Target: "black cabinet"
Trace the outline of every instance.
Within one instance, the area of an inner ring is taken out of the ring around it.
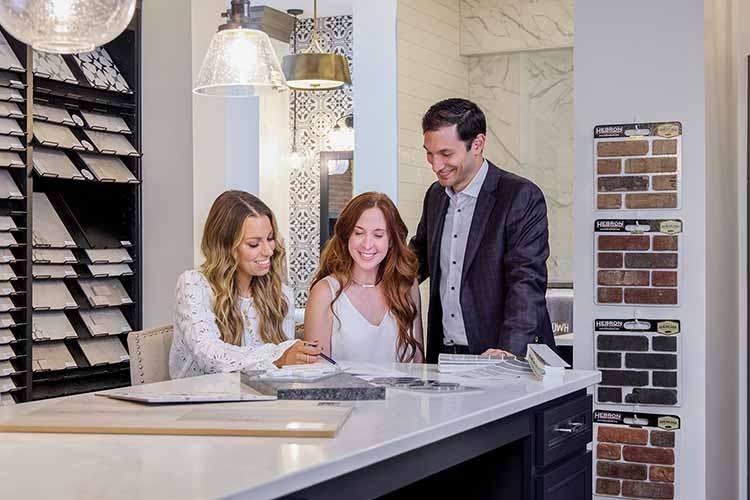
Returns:
[[[534,479],[535,493],[534,500],[575,500],[590,499],[592,495],[592,460],[591,451],[578,454],[541,474],[537,474]]]

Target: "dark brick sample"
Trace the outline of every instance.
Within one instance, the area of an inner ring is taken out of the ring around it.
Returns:
[[[647,269],[656,268],[666,268],[668,269],[677,268],[678,260],[678,254],[674,253],[632,253],[625,255],[625,265],[629,268]]]
[[[656,387],[677,387],[677,372],[671,372],[653,371],[652,374],[652,385]]]
[[[598,350],[609,351],[648,351],[648,338],[645,336],[623,335],[599,335],[597,338],[597,346]]]
[[[598,402],[603,403],[622,403],[622,389],[618,387],[619,388],[609,387],[598,387]]]
[[[598,159],[597,162],[597,173],[600,175],[606,175],[621,174],[621,159]]]
[[[626,461],[631,462],[647,463],[652,464],[673,465],[675,461],[674,449],[668,449],[634,446],[625,446],[623,449],[623,456]]]
[[[601,385],[612,386],[630,386],[634,387],[645,386],[649,385],[649,373],[645,371],[619,370],[601,370],[602,378]]]
[[[647,469],[646,465],[612,462],[599,460],[597,463],[597,476],[625,479],[644,480],[647,478]]]
[[[623,253],[607,253],[599,252],[598,255],[598,267],[603,269],[620,268],[623,266]]]
[[[669,236],[657,235],[653,237],[653,249],[658,251],[673,250],[675,251],[678,250],[678,240],[677,236]]]
[[[652,481],[667,482],[674,483],[675,479],[675,467],[657,466],[651,466],[649,472],[649,479]]]
[[[625,236],[621,235],[600,235],[598,238],[598,250],[648,250],[650,246],[650,240],[649,236],[643,235],[629,235]]]
[[[675,444],[675,433],[670,431],[663,431],[653,430],[651,432],[650,441],[652,446],[670,448],[674,448]]]
[[[622,490],[623,496],[633,498],[639,498],[655,500],[670,500],[674,499],[674,485],[669,483],[642,482],[634,481],[623,481]]]
[[[677,369],[677,356],[673,354],[650,354],[628,353],[625,358],[625,365],[627,368],[650,369]]]
[[[599,177],[597,180],[598,191],[604,192],[644,191],[648,190],[649,182],[649,178],[646,176],[614,176],[610,177]]]
[[[624,297],[626,304],[661,304],[665,305],[672,304],[677,304],[677,288],[626,288]]]
[[[596,485],[596,493],[606,495],[619,495],[620,491],[620,481],[616,480],[605,479],[601,479],[597,478]]]
[[[677,271],[652,271],[651,281],[653,286],[677,286],[678,282],[677,277]]]
[[[620,353],[613,353],[601,352],[597,354],[597,368],[621,368],[621,357],[622,357]]]
[[[677,404],[677,391],[668,389],[656,389],[634,388],[631,394],[627,394],[625,397],[625,402],[629,404],[648,404],[671,405]]]
[[[597,287],[597,301],[600,303],[618,303],[622,302],[623,292],[621,288],[609,288]]]
[[[652,345],[654,351],[660,351],[677,352],[677,337],[652,337]]]

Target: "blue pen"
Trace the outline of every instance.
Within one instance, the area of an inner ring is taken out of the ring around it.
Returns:
[[[336,361],[333,360],[333,359],[322,352],[320,352],[319,355],[321,357],[325,360],[334,365],[337,365]],[[306,346],[308,346],[312,347],[317,346],[317,343],[314,343],[304,342]]]

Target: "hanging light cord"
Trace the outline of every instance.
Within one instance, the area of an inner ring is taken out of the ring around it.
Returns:
[[[323,50],[319,42],[319,38],[317,28],[317,0],[314,1],[313,31],[311,41],[309,46],[302,52],[306,54],[312,52],[314,48],[317,48],[318,52],[322,54]]]
[[[292,152],[296,152],[296,144],[297,122],[297,90],[292,90],[293,94],[293,137]],[[298,22],[298,18],[295,14],[295,23],[293,33],[293,53],[297,55],[297,36]]]

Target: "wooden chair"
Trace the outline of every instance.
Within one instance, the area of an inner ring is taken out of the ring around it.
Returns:
[[[130,333],[127,340],[131,359],[130,363],[131,383],[133,385],[169,380],[169,354],[173,336],[173,326],[169,325]]]

